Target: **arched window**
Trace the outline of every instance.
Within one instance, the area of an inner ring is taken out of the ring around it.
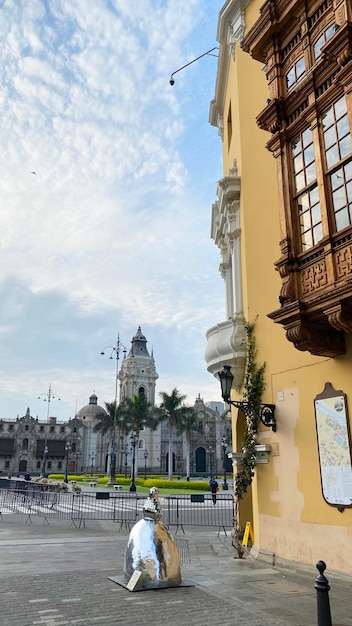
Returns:
[[[138,446],[140,450],[141,448],[143,451],[145,447],[145,443],[143,439],[140,439],[139,442]]]
[[[74,454],[76,451],[76,444],[74,441],[71,446],[71,450]]]
[[[22,442],[22,450],[28,450],[28,438],[24,438]]]
[[[145,395],[145,388],[143,387],[139,387],[138,392],[139,396]]]

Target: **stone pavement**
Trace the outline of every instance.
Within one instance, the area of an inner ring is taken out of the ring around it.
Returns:
[[[69,527],[68,523],[50,520],[50,525],[43,524],[41,519],[33,517],[32,523],[25,523],[24,516],[4,515],[0,520],[0,626],[110,626],[114,625],[133,626],[188,626],[192,625],[235,626],[313,626],[317,624],[316,594],[314,586],[318,573],[315,567],[302,569],[275,567],[251,558],[237,559],[229,537],[222,532],[218,537],[217,529],[186,529],[185,535],[179,531],[176,536],[184,562],[181,576],[195,586],[136,592],[130,592],[109,580],[108,576],[120,576],[123,572],[123,555],[129,532],[110,522],[87,521],[86,528]],[[330,601],[333,626],[352,626],[352,578],[342,577],[330,572],[327,567],[326,575],[331,586]],[[316,559],[324,559],[323,549]]]

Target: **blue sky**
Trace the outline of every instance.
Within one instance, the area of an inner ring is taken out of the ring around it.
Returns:
[[[158,374],[157,393],[177,387],[192,405],[199,393],[206,401],[221,401],[218,382],[207,372],[204,357],[206,330],[224,318],[224,289],[218,269],[220,256],[210,237],[211,204],[216,200],[216,183],[221,177],[221,139],[208,122],[209,104],[214,95],[217,59],[208,55],[175,75],[175,86],[169,87],[171,73],[216,45],[217,16],[223,0],[39,0],[3,0],[0,4],[0,102],[1,124],[0,182],[0,301],[0,419],[24,415],[29,405],[31,414],[45,420],[47,405],[43,401],[50,385],[61,401],[52,400],[50,414],[64,420],[73,416],[95,390],[101,404],[114,398],[116,363],[100,355],[102,348],[115,343],[118,335],[128,350],[139,325],[153,350]]]

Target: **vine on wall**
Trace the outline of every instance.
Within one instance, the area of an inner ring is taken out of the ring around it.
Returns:
[[[238,501],[242,499],[248,488],[251,484],[254,476],[254,469],[256,465],[255,437],[257,430],[259,419],[259,414],[262,395],[264,388],[264,378],[265,362],[261,367],[257,368],[255,361],[257,352],[254,331],[254,323],[245,323],[247,356],[243,396],[241,400],[247,404],[245,412],[246,422],[246,429],[242,444],[242,448],[243,456],[238,463],[235,481],[234,494]]]

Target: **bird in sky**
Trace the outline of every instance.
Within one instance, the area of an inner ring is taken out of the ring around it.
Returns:
[[[31,171],[30,173],[36,175],[36,172],[35,171]]]

